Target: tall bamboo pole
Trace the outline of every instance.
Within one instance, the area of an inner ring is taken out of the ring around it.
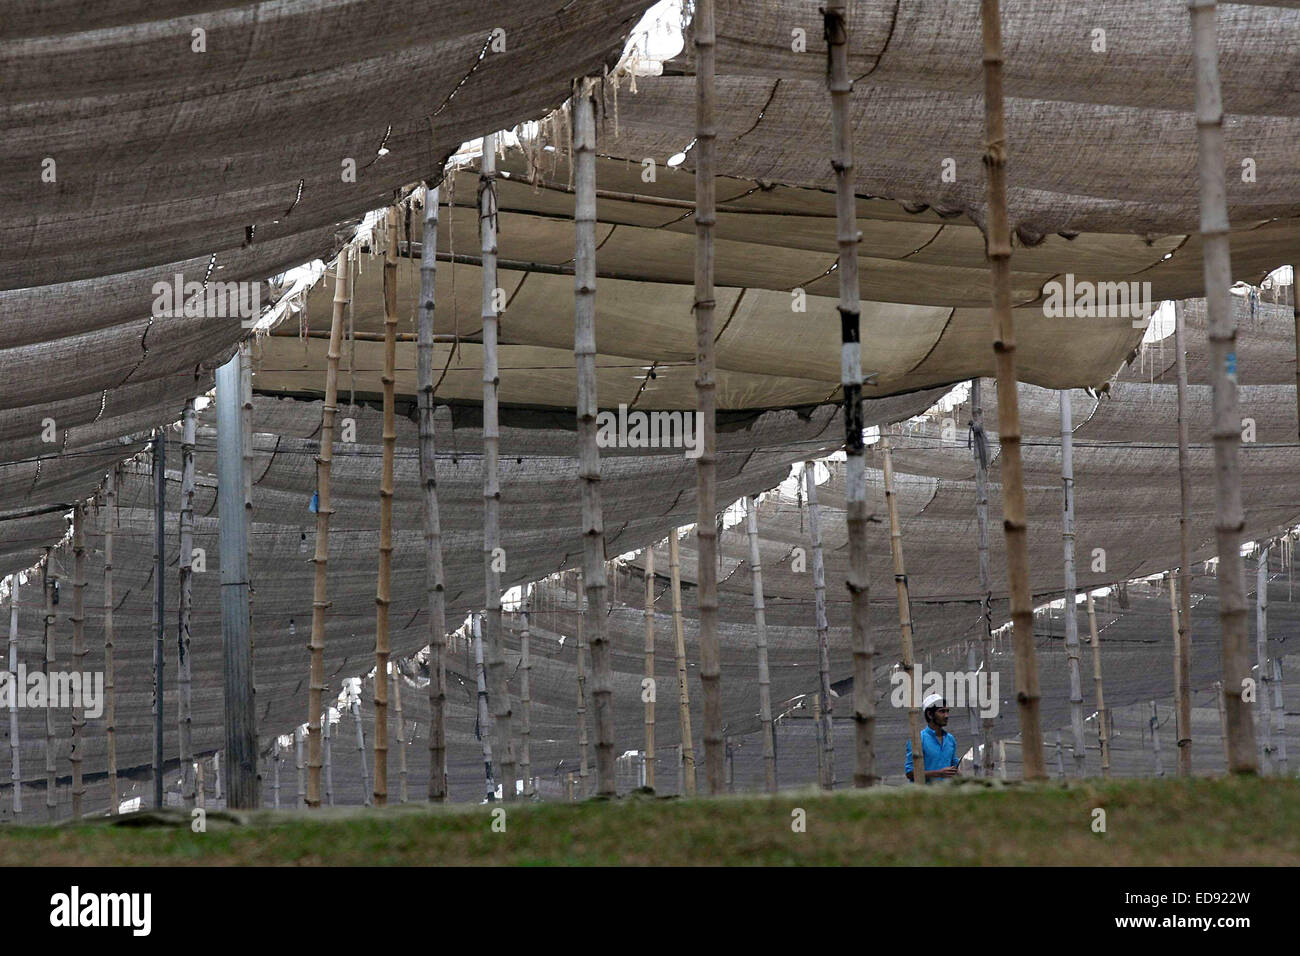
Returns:
[[[1236,319],[1231,306],[1231,271],[1225,177],[1225,150],[1222,123],[1223,112],[1218,67],[1215,0],[1189,0],[1195,53],[1197,129],[1203,263],[1213,388],[1216,495],[1216,526],[1225,703],[1230,751],[1229,772],[1258,773],[1250,705],[1241,698],[1244,682],[1250,678],[1244,571],[1239,549],[1244,522],[1239,461],[1241,423],[1237,390]]]
[[[84,661],[86,652],[84,628],[85,613],[84,596],[86,584],[86,562],[84,532],[85,503],[78,503],[73,512],[73,548],[74,558],[73,609],[72,613],[74,673],[85,674]],[[70,756],[72,787],[72,815],[74,819],[82,818],[85,788],[82,770],[85,720],[84,705],[78,700],[72,711],[71,719],[72,733]]]
[[[1293,263],[1290,268],[1292,273],[1291,292],[1295,335],[1296,377],[1297,431],[1300,435],[1300,283],[1298,283],[1296,267]]]
[[[821,746],[819,757],[819,783],[823,789],[833,790],[835,783],[833,729],[833,703],[830,684],[829,645],[829,630],[826,613],[826,587],[823,548],[815,476],[815,463],[807,460],[802,467],[808,510],[815,606],[815,624],[817,633],[819,689],[818,693]]]
[[[1103,777],[1110,777],[1109,747],[1109,734],[1104,699],[1099,637],[1092,592],[1088,591],[1086,601],[1092,651],[1094,685],[1096,701],[1101,769]]]
[[[116,738],[116,706],[113,619],[114,600],[113,579],[113,539],[117,524],[116,489],[118,471],[115,467],[107,475],[104,494],[103,528],[104,550],[103,589],[104,597],[103,613],[105,676],[105,707],[104,711],[109,814],[116,815],[121,807],[117,779]]]
[[[1224,703],[1225,699],[1222,681],[1215,681],[1215,687],[1220,726],[1222,747],[1224,755],[1226,772],[1231,773],[1231,749],[1229,743],[1229,739],[1226,708]]]
[[[655,785],[655,644],[654,595],[655,578],[654,567],[654,551],[652,546],[645,551],[644,645],[645,665],[645,678],[650,682],[645,697],[644,725],[645,739],[644,761],[645,771],[645,787],[653,791]]]
[[[1268,567],[1269,547],[1263,547],[1257,561],[1256,588],[1256,661],[1259,678],[1256,711],[1258,726],[1259,769],[1260,773],[1274,772],[1270,714],[1271,690],[1272,677],[1268,651]]]
[[[1180,776],[1190,776],[1192,767],[1190,647],[1191,637],[1191,579],[1190,506],[1191,496],[1189,456],[1189,424],[1187,410],[1188,381],[1187,376],[1184,309],[1182,301],[1175,301],[1175,342],[1177,377],[1177,409],[1179,482],[1180,486],[1180,560],[1179,571],[1180,613],[1177,629],[1178,651],[1175,663],[1177,696],[1175,704],[1177,719],[1178,772]]]
[[[584,78],[574,105],[575,191],[575,360],[578,375],[577,410],[579,441],[579,471],[582,493],[583,574],[587,609],[587,637],[591,652],[592,674],[592,697],[595,713],[598,791],[601,796],[616,795],[612,661],[607,629],[605,545],[600,487],[600,455],[596,437],[597,397],[595,319],[596,269],[595,223],[596,219],[595,176],[595,82]]]
[[[345,311],[351,296],[348,256],[346,249],[335,261],[335,283],[320,443],[316,461],[317,491],[316,539],[313,558],[314,570],[313,611],[310,645],[310,667],[308,729],[308,776],[307,807],[314,808],[321,806],[321,713],[325,686],[323,657],[327,611],[330,605],[327,595],[327,576],[329,525],[331,514],[330,483],[335,416],[337,409],[337,385],[342,329]]]
[[[439,507],[437,491],[433,371],[436,259],[439,191],[436,185],[426,184],[421,269],[421,291],[418,327],[417,363],[419,467],[422,492],[425,563],[425,586],[428,618],[429,674],[428,694],[430,711],[428,800],[443,803],[447,797],[445,720],[446,678],[444,658],[446,645],[445,591]]]
[[[373,740],[374,756],[374,805],[380,807],[387,805],[388,785],[388,676],[390,652],[389,614],[392,553],[392,509],[395,444],[395,384],[397,305],[397,263],[400,223],[398,207],[394,205],[387,208],[387,242],[384,255],[383,284],[385,323],[383,387],[383,436],[380,490],[380,518],[376,599],[376,616],[374,701],[375,727]]]
[[[22,803],[20,755],[20,739],[17,696],[15,695],[10,708],[9,723],[10,729],[11,783],[13,795],[13,811],[15,822],[22,816]],[[10,590],[10,625],[8,647],[8,669],[11,675],[17,675],[19,665],[18,632],[19,616],[18,612],[19,578],[16,573],[9,576]]]
[[[917,785],[926,783],[924,751],[921,742],[922,718],[919,699],[920,675],[916,673],[908,582],[901,540],[901,526],[898,514],[891,446],[888,435],[881,434],[880,447],[883,459],[883,474],[890,532],[891,555],[896,591],[901,640],[902,668],[907,677],[907,688],[909,735],[914,768],[913,779]]]
[[[586,606],[585,597],[582,588],[582,577],[580,573],[577,577],[577,592],[574,597],[577,608],[576,671],[577,685],[576,718],[578,734],[579,764],[579,785],[581,796],[585,798],[589,795],[589,745],[587,711],[587,692],[586,649],[584,638],[584,626]]]
[[[1033,634],[1033,611],[1030,591],[1016,363],[1016,346],[1011,304],[1011,243],[1007,204],[1006,141],[1003,110],[1002,51],[999,0],[981,0],[986,134],[985,166],[988,172],[987,250],[991,266],[993,294],[992,313],[998,389],[999,438],[1001,447],[1002,495],[1015,659],[1016,692],[1019,705],[1024,779],[1047,779],[1039,710],[1039,677]]]
[[[154,635],[153,678],[154,695],[153,700],[154,735],[153,742],[153,791],[155,809],[161,809],[164,799],[164,736],[165,666],[164,643],[165,593],[163,577],[165,565],[165,521],[166,487],[165,457],[166,443],[165,430],[157,429],[153,441],[152,472],[154,491],[153,511],[154,549],[153,579],[154,583],[153,612]]]
[[[350,703],[350,711],[354,719],[357,741],[357,746],[360,769],[363,798],[363,805],[368,806],[372,805],[371,793],[372,781],[370,780],[365,756],[365,743],[360,704],[362,689],[360,679],[357,688],[357,695]],[[380,675],[376,675],[377,680]]]
[[[1187,688],[1184,687],[1182,674],[1179,665],[1182,655],[1182,639],[1178,588],[1175,574],[1171,570],[1168,575],[1171,625],[1173,642],[1174,697],[1173,710],[1176,737],[1181,739],[1184,726],[1180,712],[1180,706]],[[1183,766],[1183,749],[1180,745],[1177,754],[1178,760],[1177,775],[1186,776]]]
[[[190,654],[193,595],[193,570],[192,566],[195,482],[195,401],[191,399],[186,402],[183,413],[182,450],[182,473],[178,559],[179,577],[178,634],[177,640],[178,666],[177,672],[179,757],[181,766],[183,803],[187,806],[194,806],[195,775],[192,736],[192,680]]]
[[[720,794],[725,788],[720,659],[717,618],[716,440],[714,250],[716,150],[715,109],[715,24],[713,0],[695,0],[694,39],[696,79],[695,204],[695,267],[694,310],[696,334],[696,388],[697,408],[703,433],[697,463],[697,597],[699,620],[700,670],[704,717],[704,757],[706,784],[709,794]]]
[[[499,447],[498,401],[499,371],[497,352],[498,326],[497,230],[496,159],[497,136],[490,134],[484,137],[479,184],[479,222],[482,251],[482,307],[481,312],[483,351],[482,373],[483,405],[483,503],[484,529],[482,557],[485,577],[485,615],[484,622],[488,680],[496,739],[495,754],[505,802],[516,799],[516,768],[509,689],[505,671],[501,601],[501,581],[498,559],[500,539],[499,519],[500,497],[498,457]]]
[[[1062,533],[1064,564],[1064,603],[1065,645],[1067,655],[1075,769],[1078,776],[1083,776],[1085,756],[1083,709],[1080,668],[1080,651],[1076,595],[1077,585],[1075,551],[1073,440],[1072,407],[1069,390],[1058,391],[1062,452],[1062,475],[1064,500]]]
[[[849,573],[846,583],[851,599],[851,623],[854,681],[854,718],[856,729],[855,787],[867,787],[875,783],[874,756],[875,707],[872,664],[874,642],[869,619],[866,539],[867,523],[864,429],[860,333],[860,316],[857,248],[861,235],[857,229],[851,112],[852,78],[848,68],[847,5],[841,0],[824,5],[824,20],[829,52],[828,83],[831,99],[832,145],[831,165],[835,171],[840,315],[842,335],[841,366],[846,442],[846,513],[849,549]]]
[[[389,672],[396,722],[396,738],[398,743],[399,781],[399,803],[408,803],[406,738],[403,710],[401,698],[401,676],[396,665],[390,665]]]
[[[1285,731],[1286,727],[1285,710],[1283,699],[1283,676],[1280,658],[1275,656],[1272,661],[1273,710],[1275,721],[1274,727],[1277,743],[1274,758],[1277,775],[1285,777],[1289,774]]]
[[[481,614],[475,613],[472,617],[472,631],[474,648],[477,698],[478,731],[481,742],[485,773],[485,795],[488,802],[495,801],[495,785],[491,739],[492,732],[484,660],[481,623]]]
[[[976,465],[977,550],[981,600],[981,670],[986,675],[991,674],[993,651],[992,626],[992,590],[989,551],[988,446],[984,429],[981,379],[977,377],[972,380],[971,403],[971,442]],[[981,717],[983,743],[981,765],[983,776],[991,778],[994,771],[994,721],[992,717]]]
[[[1160,777],[1164,775],[1160,742],[1158,731],[1159,722],[1157,704],[1153,699],[1150,703],[1151,707],[1151,718],[1149,722],[1152,744],[1155,776]]]
[[[752,496],[745,498],[746,520],[751,568],[753,609],[755,620],[755,639],[758,669],[759,711],[763,740],[763,751],[767,790],[774,793],[777,789],[776,760],[771,708],[770,679],[768,662],[764,596],[756,511],[756,499]]]
[[[679,694],[678,700],[679,708],[680,758],[682,785],[678,791],[692,797],[696,792],[696,766],[692,735],[681,595],[680,561],[677,528],[669,533],[669,560],[675,647],[675,660],[678,678]]]
[[[304,758],[304,732],[302,726],[295,728],[294,732],[295,750],[295,762],[297,774],[297,796],[296,807],[301,810],[306,804],[306,780]],[[201,801],[202,798],[201,771],[201,763],[199,763],[200,777],[196,790],[196,794]]]
[[[42,578],[44,601],[44,649],[45,653],[43,665],[47,689],[54,669],[54,636],[55,614],[53,608],[53,582],[51,573],[52,549],[45,547],[45,558],[42,568]],[[55,736],[53,696],[47,693],[45,714],[46,724],[45,768],[46,772],[46,802],[47,821],[54,822],[56,806],[56,789]]]
[[[280,791],[281,787],[280,774],[281,755],[279,737],[277,737],[273,743],[272,766],[272,781],[273,809],[280,809]]]
[[[530,615],[533,596],[533,585],[530,584],[521,608],[520,663],[520,770],[524,783],[524,798],[531,798],[535,796],[534,778],[531,772],[531,703],[530,674],[532,666],[530,642]]]
[[[330,700],[325,706],[322,747],[325,802],[327,806],[334,806],[334,796],[332,782],[332,754],[333,726],[335,722],[332,718],[334,700]],[[309,788],[310,786],[310,767],[309,769]]]

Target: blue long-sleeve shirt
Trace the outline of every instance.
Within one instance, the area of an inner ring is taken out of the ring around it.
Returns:
[[[957,745],[954,735],[945,731],[941,740],[931,727],[927,726],[921,732],[921,743],[926,770],[930,771],[959,766],[960,759],[957,753]],[[905,773],[913,773],[913,757],[911,743],[909,739],[906,745]]]

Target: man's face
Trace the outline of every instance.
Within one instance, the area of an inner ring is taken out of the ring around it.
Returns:
[[[949,708],[945,706],[935,708],[932,712],[932,723],[936,726],[941,728],[945,727],[949,719]]]

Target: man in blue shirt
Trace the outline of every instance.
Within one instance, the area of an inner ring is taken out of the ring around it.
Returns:
[[[949,709],[940,695],[932,694],[923,701],[923,714],[927,725],[921,732],[921,746],[923,750],[925,783],[935,779],[946,779],[958,775],[959,760],[955,737],[944,729],[949,719]],[[913,758],[911,741],[907,740],[905,772],[909,780],[914,780]]]

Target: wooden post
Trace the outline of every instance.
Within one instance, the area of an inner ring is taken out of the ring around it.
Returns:
[[[86,584],[86,560],[84,534],[85,504],[78,501],[73,512],[73,549],[74,557],[73,608],[71,619],[73,626],[73,647],[74,673],[85,675],[84,660],[86,652],[84,628],[84,595]],[[72,787],[72,817],[79,820],[82,816],[85,788],[82,770],[85,720],[84,705],[78,700],[72,710],[71,719],[72,730],[70,756]]]
[[[530,614],[533,597],[533,585],[529,584],[521,611],[522,624],[520,640],[520,705],[520,770],[524,783],[524,797],[530,799],[536,796],[534,780],[531,770],[531,707],[530,674],[532,666],[530,644]]]
[[[357,681],[356,696],[351,700],[350,711],[354,718],[363,797],[363,804],[371,807],[372,801],[370,795],[372,782],[369,778],[365,755],[365,745],[360,704],[362,689],[362,682],[359,678]],[[375,675],[378,680],[379,675]]]
[[[153,614],[154,634],[153,671],[153,715],[154,719],[153,762],[153,791],[155,808],[161,809],[164,802],[164,741],[163,718],[165,695],[165,666],[164,643],[165,597],[164,575],[165,563],[165,523],[166,489],[165,457],[166,439],[164,429],[157,429],[153,441],[152,472],[154,491],[153,513],[154,523],[154,568],[153,572],[154,592]]]
[[[1064,501],[1062,534],[1064,563],[1064,605],[1065,645],[1067,654],[1072,727],[1074,742],[1075,773],[1082,778],[1084,774],[1085,751],[1076,594],[1077,586],[1075,551],[1073,441],[1072,407],[1069,390],[1058,390],[1062,451],[1062,474]]]
[[[390,664],[389,673],[396,720],[396,737],[398,745],[399,782],[399,803],[408,803],[406,738],[403,710],[401,699],[401,676],[397,664]]]
[[[487,134],[483,140],[478,199],[482,258],[482,305],[481,312],[483,351],[482,373],[483,405],[483,502],[484,530],[482,555],[485,579],[484,633],[487,658],[487,673],[496,739],[496,763],[503,790],[503,801],[512,802],[516,797],[516,763],[512,730],[512,717],[502,641],[501,581],[500,572],[504,565],[504,552],[500,547],[499,515],[500,495],[498,468],[499,437],[498,406],[499,371],[497,353],[498,323],[498,299],[504,296],[497,284],[497,253],[496,134]],[[591,250],[594,259],[594,239]]]
[[[272,767],[272,781],[273,809],[280,809],[280,790],[281,786],[280,775],[280,768],[281,758],[279,737],[277,737],[273,744]]]
[[[977,552],[981,599],[981,670],[986,676],[991,673],[993,652],[992,623],[992,591],[989,552],[988,497],[988,448],[984,429],[981,378],[972,379],[971,404],[971,443],[976,465]],[[984,777],[991,777],[994,769],[993,745],[994,741],[994,721],[992,717],[983,717],[981,721],[983,741],[981,765]]]
[[[846,514],[849,550],[849,573],[846,583],[850,595],[854,683],[854,716],[856,735],[855,787],[866,787],[876,783],[874,764],[875,707],[872,662],[875,646],[869,617],[866,539],[867,523],[864,429],[860,335],[860,314],[857,246],[861,238],[856,226],[856,193],[854,175],[851,100],[853,84],[848,65],[847,11],[843,0],[826,3],[823,13],[829,52],[828,84],[831,98],[832,142],[831,166],[835,172],[840,315],[842,336],[841,360],[846,460]]]
[[[387,805],[388,783],[388,676],[390,653],[389,612],[392,553],[392,508],[395,443],[395,388],[397,304],[397,260],[400,223],[398,206],[389,206],[386,215],[386,244],[384,253],[383,288],[385,322],[384,367],[381,380],[383,392],[383,423],[376,611],[374,702],[375,726],[373,743],[374,753],[374,806],[381,807]]]
[[[1151,700],[1151,718],[1149,722],[1151,733],[1155,772],[1156,777],[1162,777],[1164,773],[1158,729],[1158,713],[1156,700]]]
[[[683,782],[679,787],[679,792],[692,797],[696,792],[696,766],[692,734],[681,596],[680,563],[677,529],[673,529],[668,538],[676,664],[679,687],[679,730],[680,734],[679,761]]]
[[[752,598],[755,621],[755,642],[757,653],[759,704],[759,713],[763,739],[763,749],[766,785],[769,791],[775,793],[777,789],[777,777],[771,708],[770,679],[768,663],[764,600],[761,563],[756,513],[756,497],[748,496],[745,500],[746,518],[752,582]]]
[[[327,611],[330,606],[327,595],[327,576],[329,525],[331,515],[330,482],[341,336],[345,310],[351,296],[349,268],[346,249],[335,261],[335,286],[319,447],[316,463],[317,489],[316,540],[312,561],[314,566],[313,613],[310,643],[310,665],[308,729],[308,774],[307,807],[314,808],[321,806],[321,771],[322,767],[321,714],[324,685],[324,668],[323,657]]]
[[[1291,293],[1295,334],[1296,374],[1297,428],[1300,435],[1300,283],[1298,283],[1296,266],[1294,264],[1290,267],[1292,272]]]
[[[1019,704],[1023,775],[1026,780],[1047,779],[1039,710],[1039,677],[1033,633],[1033,613],[1029,582],[1029,566],[1016,365],[1016,346],[1011,303],[1011,239],[1007,205],[1006,140],[1003,111],[1002,50],[999,0],[981,0],[986,138],[985,164],[988,178],[987,246],[992,278],[992,313],[998,389],[998,416],[1002,477],[1002,495],[1015,660],[1016,694]]]
[[[577,620],[576,658],[577,684],[576,718],[578,733],[579,765],[579,781],[580,793],[583,798],[589,796],[589,743],[587,717],[586,671],[584,634],[585,608],[585,597],[582,587],[582,577],[579,573],[575,600],[578,609]]]
[[[880,442],[890,534],[890,542],[901,636],[902,669],[907,676],[907,688],[909,736],[914,767],[913,778],[917,785],[925,784],[925,757],[921,742],[922,719],[919,696],[921,677],[916,671],[908,584],[901,541],[901,527],[898,514],[892,460],[892,452],[888,436],[882,433]]]
[[[1170,571],[1168,576],[1171,624],[1173,641],[1174,689],[1173,712],[1176,738],[1182,739],[1185,726],[1182,721],[1180,710],[1186,689],[1183,684],[1183,677],[1179,666],[1182,656],[1182,637],[1180,625],[1179,598],[1175,575]],[[1188,775],[1183,768],[1183,749],[1180,744],[1177,755],[1178,759],[1177,775],[1182,776]]]
[[[10,730],[11,782],[13,797],[13,813],[16,822],[22,815],[22,780],[20,762],[20,740],[18,703],[16,694],[10,708],[9,723]],[[10,625],[8,647],[8,669],[11,675],[17,674],[19,666],[18,633],[18,611],[19,577],[17,573],[9,575],[10,593]],[[10,681],[17,677],[11,676]]]
[[[42,578],[44,601],[44,645],[45,655],[43,665],[47,689],[54,667],[54,627],[56,618],[53,608],[53,592],[54,582],[51,574],[52,548],[45,547],[45,558],[42,568]],[[52,695],[47,694],[45,713],[46,725],[45,765],[46,775],[46,809],[48,822],[54,822],[56,807],[56,780],[54,711]]]
[[[294,732],[295,748],[295,759],[297,774],[297,798],[296,807],[301,810],[306,804],[306,780],[303,748],[304,740],[303,727],[296,727]],[[202,794],[201,782],[196,788],[196,793]],[[201,772],[201,762],[198,766]]]
[[[1256,651],[1258,678],[1256,713],[1259,730],[1259,773],[1274,772],[1270,712],[1272,674],[1269,662],[1267,613],[1268,607],[1268,558],[1270,549],[1266,546],[1261,549],[1257,562],[1256,587]]]
[[[714,237],[716,184],[716,131],[714,125],[715,89],[715,25],[713,0],[696,0],[694,24],[696,91],[695,190],[695,267],[694,310],[696,334],[696,391],[701,453],[697,460],[697,599],[699,619],[700,676],[703,699],[705,778],[709,794],[721,793],[725,785],[719,638],[717,632],[718,600],[717,592],[716,449]]]
[[[1102,776],[1108,778],[1110,775],[1109,746],[1109,730],[1107,726],[1107,716],[1104,699],[1099,637],[1092,592],[1088,591],[1086,600],[1092,651],[1094,686],[1096,699],[1098,735]]]
[[[644,757],[645,775],[644,786],[651,790],[655,788],[655,702],[656,704],[654,593],[655,578],[654,569],[654,551],[652,547],[645,550],[645,587],[644,610],[645,639],[644,643],[645,665],[645,683],[643,683],[645,743]]]
[[[494,801],[496,787],[494,778],[491,739],[492,731],[489,710],[481,628],[481,614],[475,613],[472,617],[472,629],[475,659],[477,694],[478,734],[481,741],[485,772],[485,795],[488,802]]]
[[[1175,663],[1177,698],[1175,703],[1176,713],[1179,776],[1190,776],[1192,768],[1190,649],[1191,639],[1191,577],[1189,427],[1187,411],[1187,377],[1184,308],[1182,301],[1175,301],[1175,344],[1177,375],[1177,408],[1179,481],[1180,487],[1180,560],[1179,571],[1180,613],[1177,628],[1177,656]]]
[[[1273,709],[1275,721],[1274,727],[1277,741],[1274,757],[1277,775],[1284,777],[1288,776],[1288,762],[1285,731],[1286,725],[1283,698],[1283,672],[1280,658],[1275,656],[1272,660]]]
[[[808,508],[818,653],[819,703],[820,724],[819,783],[824,790],[833,790],[835,785],[833,729],[833,702],[830,686],[828,627],[826,612],[826,587],[822,539],[815,476],[815,463],[807,460],[802,467]]]
[[[322,748],[324,779],[325,801],[327,806],[334,806],[334,797],[332,783],[332,746],[334,721],[331,715],[335,712],[334,701],[330,700],[325,706]],[[310,772],[309,774],[309,789],[310,787]]]
[[[1216,0],[1189,0],[1195,54],[1196,96],[1202,244],[1214,412],[1212,432],[1215,451],[1216,521],[1224,689],[1230,753],[1229,772],[1258,773],[1250,705],[1241,699],[1242,689],[1251,675],[1248,650],[1246,593],[1243,566],[1239,548],[1244,525],[1239,458],[1241,421],[1237,390],[1236,319],[1231,306],[1231,271],[1225,177],[1225,155],[1216,32]]]
[[[109,815],[116,815],[121,807],[117,778],[116,741],[116,707],[113,620],[114,599],[113,582],[113,539],[117,524],[116,489],[117,467],[108,472],[105,485],[103,521],[104,557],[103,584],[104,599],[103,614],[105,674],[105,705],[104,709]]]
[[[177,678],[179,754],[182,778],[181,785],[183,805],[192,807],[194,803],[194,758],[192,738],[192,682],[190,653],[193,598],[193,570],[192,566],[195,482],[194,450],[195,446],[195,402],[190,398],[183,411],[182,462],[178,566],[179,582],[178,634],[177,642],[178,660]]]
[[[592,695],[595,713],[598,791],[601,796],[616,795],[612,661],[607,629],[605,545],[600,487],[600,453],[596,438],[597,395],[595,321],[596,265],[595,227],[596,219],[595,175],[595,80],[582,79],[574,106],[575,192],[576,249],[575,254],[575,361],[577,368],[577,410],[582,507],[583,563],[588,637],[592,663]]]
[[[439,192],[438,187],[427,182],[425,191],[417,361],[419,468],[422,492],[425,563],[425,585],[428,617],[429,675],[428,693],[430,712],[429,743],[430,767],[427,798],[433,803],[447,800],[445,716],[446,678],[444,658],[446,645],[445,590],[436,469],[433,369],[436,259]]]

